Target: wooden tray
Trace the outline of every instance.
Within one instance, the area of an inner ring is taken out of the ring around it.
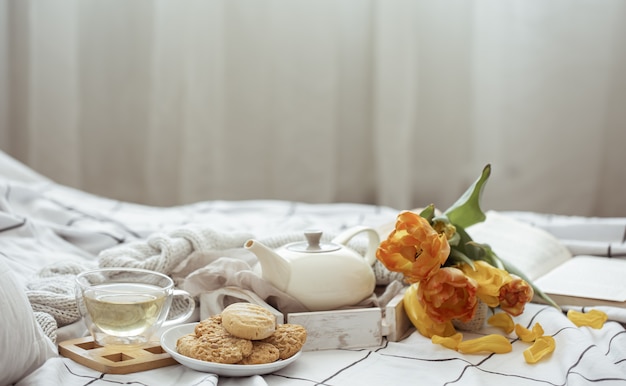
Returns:
[[[374,347],[380,345],[384,338],[391,342],[398,342],[406,337],[413,327],[404,310],[403,303],[404,290],[393,298],[384,308],[373,307],[313,312],[305,312],[284,314],[274,308],[257,296],[237,289],[222,288],[218,290],[204,293],[200,295],[200,319],[202,320],[221,311],[212,305],[223,303],[219,299],[228,296],[263,306],[274,314],[278,324],[289,323],[303,325],[307,330],[307,339],[302,351],[311,351],[342,348],[359,348]]]
[[[362,308],[330,311],[295,313],[286,314],[286,322],[303,325],[307,330],[307,340],[302,350],[309,351],[343,348],[359,348],[374,347],[380,345],[385,337],[389,342],[396,342],[405,338],[412,325],[405,314],[403,306],[403,292],[392,299],[385,308]]]
[[[104,347],[95,343],[92,337],[84,337],[61,342],[59,345],[59,353],[64,356],[92,369],[105,373],[112,374],[125,374],[137,372],[178,364],[168,353],[164,351],[158,342],[150,342],[147,346],[126,348],[120,346]]]

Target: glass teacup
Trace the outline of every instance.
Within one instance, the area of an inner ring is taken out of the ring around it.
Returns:
[[[195,303],[192,297],[185,291],[174,288],[174,282],[169,276],[153,271],[129,268],[105,268],[83,272],[76,276],[76,298],[79,310],[88,329],[97,344],[102,346],[112,345],[138,346],[148,343],[159,328],[185,321],[194,311]],[[172,319],[167,319],[174,297],[181,297],[186,307],[185,312]]]

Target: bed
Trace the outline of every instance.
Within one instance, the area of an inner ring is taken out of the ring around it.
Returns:
[[[240,377],[225,377],[193,370],[179,364],[146,371],[122,375],[105,374],[88,368],[58,354],[57,344],[68,339],[84,336],[86,332],[81,320],[64,307],[73,296],[72,277],[82,270],[104,264],[133,264],[161,271],[172,276],[180,287],[195,271],[224,257],[238,259],[252,266],[255,260],[241,246],[249,236],[264,240],[292,240],[305,229],[320,228],[330,237],[349,227],[360,225],[379,227],[393,222],[399,211],[393,208],[352,203],[310,204],[299,202],[261,200],[251,201],[209,201],[174,207],[152,207],[112,200],[61,185],[37,173],[4,153],[0,153],[0,262],[2,314],[0,362],[1,383],[23,385],[81,385],[94,384],[181,385],[365,385],[416,383],[427,385],[477,384],[542,385],[626,384],[626,316],[622,309],[605,309],[610,318],[601,329],[577,328],[559,311],[546,305],[531,303],[517,321],[525,326],[538,321],[557,342],[557,348],[550,358],[533,365],[524,362],[522,352],[526,345],[513,339],[513,352],[502,355],[466,355],[432,344],[430,340],[413,331],[397,341],[384,341],[375,347],[306,351],[292,364],[271,374]],[[626,218],[587,218],[523,212],[501,212],[506,215],[552,232],[572,248],[591,245],[601,252],[611,245],[624,245]],[[204,240],[164,259],[163,241],[182,231],[197,232]],[[605,224],[622,236],[611,239],[592,237],[597,229]],[[146,253],[129,261],[116,259],[120,250],[127,255]]]

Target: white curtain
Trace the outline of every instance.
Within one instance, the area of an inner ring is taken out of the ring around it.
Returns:
[[[311,202],[346,202],[373,203],[404,209],[434,204],[443,209],[452,203],[480,173],[487,162],[494,168],[483,198],[484,209],[521,210],[577,215],[626,216],[626,1],[622,0],[196,0],[0,0],[0,149],[60,183],[113,198],[153,205],[173,205],[205,200],[275,199]]]

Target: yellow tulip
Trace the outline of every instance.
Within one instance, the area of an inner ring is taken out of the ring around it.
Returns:
[[[531,301],[534,295],[534,290],[530,284],[516,275],[511,275],[512,280],[504,284],[500,290],[499,303],[500,301],[500,308],[504,311],[509,313],[514,316],[522,314],[526,304]]]
[[[475,280],[478,284],[477,297],[490,307],[497,307],[500,302],[500,294],[501,288],[513,279],[507,271],[497,268],[482,260],[479,260],[474,262],[474,267],[467,264],[462,264],[458,267],[468,276]]]
[[[451,321],[440,323],[432,320],[425,311],[417,296],[417,288],[420,283],[415,283],[407,288],[403,296],[403,306],[406,314],[411,322],[422,335],[429,338],[436,335],[446,337],[454,335],[456,331]]]

